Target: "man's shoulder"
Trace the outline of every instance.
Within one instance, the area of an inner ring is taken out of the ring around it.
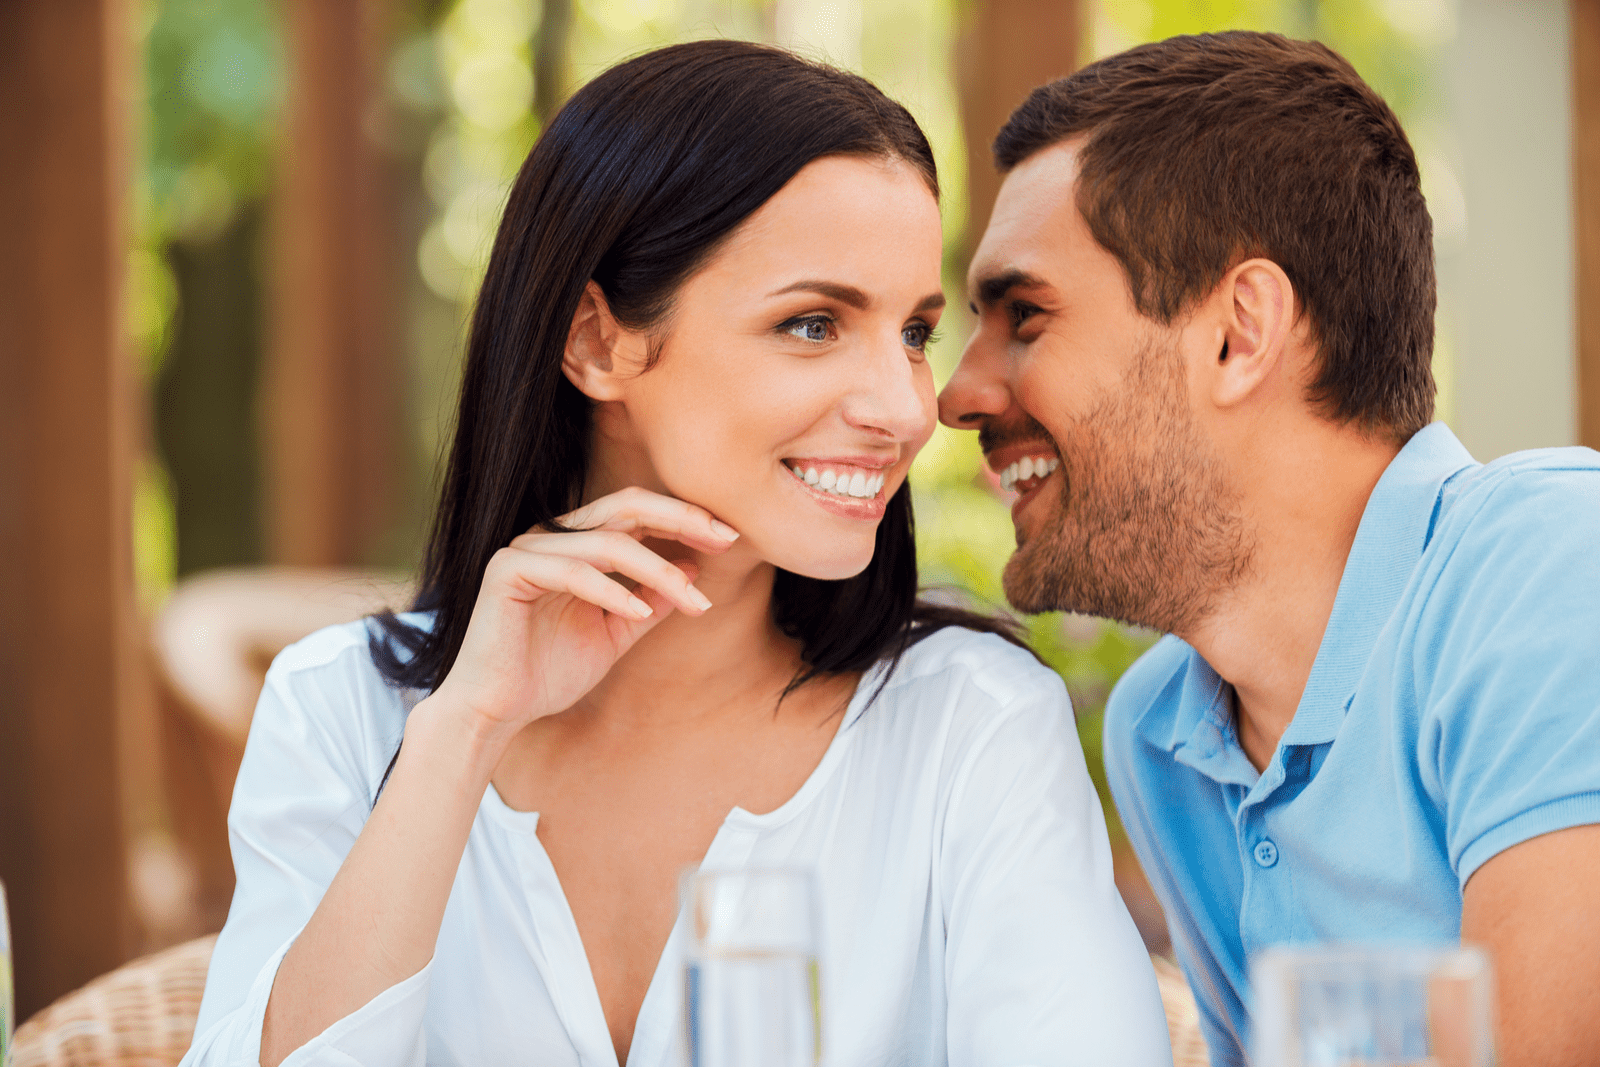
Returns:
[[[1444,486],[1438,529],[1460,539],[1505,530],[1538,530],[1554,538],[1569,533],[1591,536],[1593,532],[1581,529],[1585,523],[1600,520],[1600,451],[1577,446],[1519,451],[1462,472]]]
[[[1105,733],[1108,744],[1130,737],[1147,717],[1169,715],[1176,704],[1183,680],[1195,652],[1189,645],[1173,635],[1166,635],[1141,656],[1118,680],[1107,699],[1105,717]]]
[[[1600,534],[1600,452],[1579,446],[1520,451],[1461,473],[1444,487],[1427,553],[1435,562],[1435,583],[1470,586],[1485,596],[1502,597],[1508,584],[1517,588],[1546,583],[1583,585],[1600,580],[1593,549]]]

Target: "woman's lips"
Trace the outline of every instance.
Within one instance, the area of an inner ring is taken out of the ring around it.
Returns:
[[[871,497],[842,496],[819,488],[794,475],[793,468],[788,468],[784,479],[813,502],[831,513],[849,519],[875,522],[882,519],[886,511],[887,495],[882,484]]]

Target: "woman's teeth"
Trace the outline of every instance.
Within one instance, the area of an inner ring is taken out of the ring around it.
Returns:
[[[1018,485],[1036,478],[1045,478],[1059,467],[1059,458],[1050,456],[1023,457],[1011,464],[998,476],[1003,490],[1009,491]]]
[[[825,468],[789,466],[791,473],[799,480],[814,488],[837,495],[860,498],[874,498],[885,484],[885,475],[879,474],[870,476],[859,470],[853,472],[841,471]]]

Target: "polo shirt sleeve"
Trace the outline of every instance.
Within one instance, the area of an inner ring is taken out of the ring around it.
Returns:
[[[214,948],[194,1040],[183,1064],[258,1065],[264,1016],[279,964],[317,906],[362,829],[371,810],[380,757],[398,745],[398,737],[383,738],[372,711],[396,702],[372,668],[359,627],[321,632],[284,651],[271,667],[255,712],[228,819],[237,882],[228,920]],[[387,990],[289,1055],[284,1064],[423,1064],[425,1055],[424,1018],[431,964]]]
[[[966,717],[977,728],[961,743],[942,835],[939,877],[946,924],[947,1051],[950,1064],[1171,1064],[1170,1042],[1152,965],[1114,883],[1108,839],[1096,791],[1088,775],[1065,689],[1054,674],[1029,664],[1036,681],[1000,708],[980,691],[959,698],[981,714]]]
[[[1513,470],[1477,499],[1461,501],[1464,525],[1420,611],[1416,668],[1419,706],[1418,765],[1426,787],[1442,805],[1449,856],[1462,886],[1485,861],[1522,841],[1560,829],[1600,822],[1600,467]]]

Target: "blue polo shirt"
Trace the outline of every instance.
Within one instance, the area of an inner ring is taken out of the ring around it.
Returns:
[[[1178,956],[1195,993],[1214,1064],[1243,1064],[1249,1042],[1247,959],[1266,945],[1322,942],[1451,942],[1459,938],[1463,886],[1477,868],[1500,851],[1540,834],[1600,820],[1600,453],[1580,447],[1530,451],[1478,465],[1442,423],[1417,433],[1388,467],[1366,505],[1318,654],[1294,718],[1265,770],[1258,774],[1237,742],[1230,688],[1189,645],[1169,635],[1128,671],[1107,701],[1104,750],[1112,792],[1133,846],[1164,908]]]

